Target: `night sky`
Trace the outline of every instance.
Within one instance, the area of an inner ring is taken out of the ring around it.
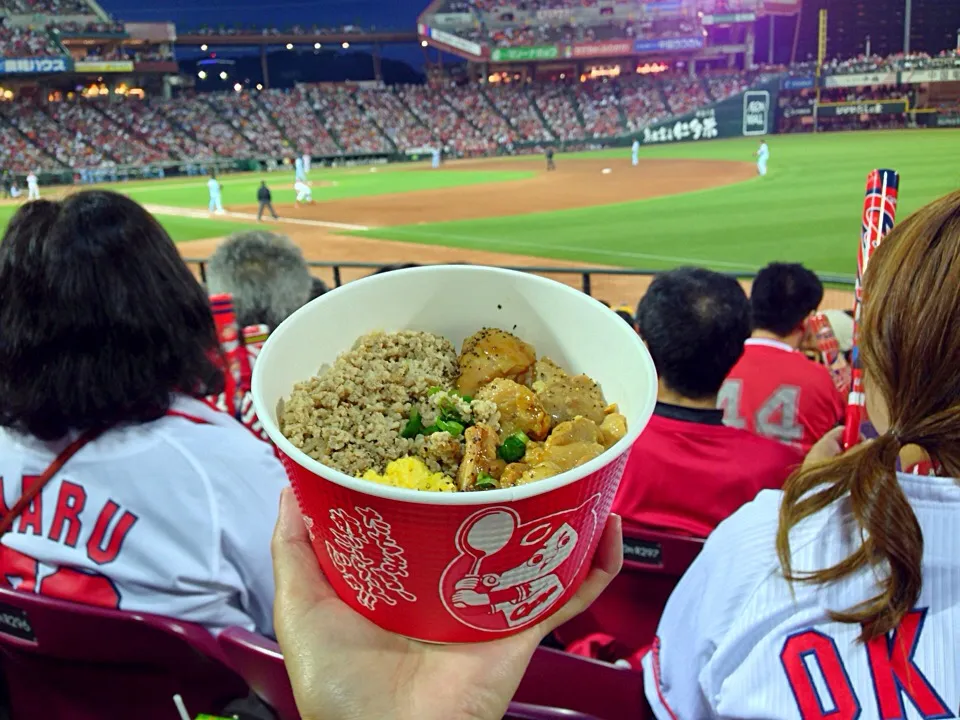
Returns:
[[[182,30],[201,25],[231,25],[237,23],[246,24],[287,26],[295,24],[328,26],[350,24],[374,25],[381,28],[410,29],[415,27],[417,15],[428,5],[429,0],[316,0],[312,2],[305,0],[278,0],[266,3],[262,0],[153,0],[146,2],[133,0],[104,0],[101,5],[121,20],[132,21],[173,21]]]

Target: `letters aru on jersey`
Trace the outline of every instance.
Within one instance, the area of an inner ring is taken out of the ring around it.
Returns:
[[[128,534],[139,518],[129,511],[121,509],[115,501],[109,500],[97,511],[91,528],[84,528],[80,517],[88,502],[86,491],[78,484],[62,480],[49,528],[43,528],[43,495],[38,494],[11,527],[10,532],[22,535],[31,535],[77,549],[82,534],[88,538],[83,549],[90,562],[102,567],[116,559]],[[0,578],[5,584],[25,592],[34,592],[59,598],[104,607],[120,607],[120,593],[107,576],[80,568],[50,566],[5,545],[0,545]],[[24,492],[39,480],[39,476],[24,476],[22,486]],[[3,486],[4,478],[0,477],[0,512],[10,512],[4,501]]]

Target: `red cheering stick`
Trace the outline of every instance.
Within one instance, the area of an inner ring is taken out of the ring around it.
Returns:
[[[239,412],[246,389],[250,383],[250,368],[246,352],[242,344],[233,306],[231,294],[217,294],[210,297],[211,306],[225,368],[225,402],[227,412],[235,416]]]
[[[838,391],[842,394],[849,394],[851,382],[851,369],[840,349],[839,343],[828,318],[822,313],[817,313],[809,319],[810,328],[814,335],[821,358],[822,363],[827,367]]]
[[[257,358],[269,333],[269,327],[265,324],[249,325],[243,329],[244,342],[251,372],[255,364]]]
[[[859,440],[865,400],[863,385],[863,373],[859,356],[859,333],[862,313],[863,295],[863,280],[870,258],[883,239],[894,226],[899,188],[899,175],[895,170],[879,169],[868,174],[862,221],[862,227],[858,257],[854,307],[853,358],[850,390],[843,435],[843,446],[845,450],[856,445]]]

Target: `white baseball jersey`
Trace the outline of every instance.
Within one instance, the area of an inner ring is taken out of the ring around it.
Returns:
[[[957,551],[960,520],[960,489],[955,480],[900,474],[899,479],[923,531],[923,589],[918,603],[894,632],[864,644],[857,642],[861,627],[830,621],[827,610],[844,610],[878,594],[875,576],[869,568],[831,586],[793,584],[793,596],[781,573],[774,546],[781,492],[765,491],[717,528],[665,607],[653,648],[643,659],[646,694],[658,719],[702,720],[706,718],[836,720],[955,718],[960,706],[960,555]],[[861,542],[844,501],[800,522],[791,533],[794,571],[829,568],[852,554]]]
[[[269,544],[286,476],[270,445],[257,439],[232,418],[197,400],[178,396],[169,415],[150,423],[115,428],[80,450],[49,483],[13,525],[0,544],[0,582],[22,589],[94,605],[153,613],[198,623],[215,632],[233,624],[271,635],[274,588]],[[0,429],[0,473],[4,513],[20,498],[24,484],[42,473],[66,443],[51,444]]]
[[[312,198],[312,192],[310,187],[302,181],[297,180],[294,185],[294,188],[297,194],[297,201],[299,201]]]
[[[27,176],[26,180],[29,187],[38,187],[38,177],[32,173]]]
[[[220,196],[221,192],[221,187],[219,182],[215,178],[210,178],[207,183],[209,192],[211,197],[216,197]]]

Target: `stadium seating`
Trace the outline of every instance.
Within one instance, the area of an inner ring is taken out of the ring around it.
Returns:
[[[494,141],[483,136],[480,131],[455,110],[452,106],[445,102],[437,102],[431,90],[424,86],[407,86],[399,91],[398,96],[424,124],[432,127],[435,135],[440,139],[447,153],[460,156],[478,155],[490,152],[494,149]]]
[[[199,98],[180,97],[176,100],[158,102],[157,106],[170,120],[184,132],[202,145],[212,149],[217,156],[230,158],[247,158],[255,154],[252,147],[239,132],[219,118],[211,106]]]
[[[309,97],[315,110],[325,121],[328,129],[334,132],[341,147],[349,154],[375,154],[392,152],[390,142],[377,125],[365,112],[357,102],[352,91],[345,86],[330,88],[314,86],[309,89]]]
[[[393,90],[361,89],[356,94],[357,102],[390,139],[400,152],[411,149],[429,147],[437,143],[433,133],[407,106],[406,107]]]
[[[45,169],[61,169],[59,163],[43,153],[25,137],[12,127],[4,124],[0,123],[0,167],[18,174],[25,174]]]
[[[310,106],[307,94],[298,88],[290,91],[278,90],[267,90],[259,95],[259,99],[284,134],[301,154],[305,152],[318,156],[338,154],[341,150],[334,140],[330,133]]]
[[[7,57],[28,57],[61,56],[66,54],[50,36],[45,30],[19,26],[11,27],[0,25],[0,56]]]
[[[669,533],[624,529],[624,569],[587,611],[558,629],[554,635],[565,646],[594,633],[603,633],[613,637],[632,652],[647,646],[653,641],[662,611],[670,594],[680,578],[702,549],[704,540]]]
[[[215,156],[212,149],[200,143],[172,124],[160,110],[156,102],[138,100],[133,97],[122,103],[101,103],[99,108],[103,113],[117,124],[127,129],[142,141],[168,157],[181,160],[210,159]]]
[[[73,720],[165,720],[176,715],[171,696],[178,692],[192,712],[216,713],[232,700],[247,695],[246,684],[228,668],[216,643],[205,628],[167,618],[139,613],[128,613],[65,602],[36,594],[0,588],[0,605],[6,619],[0,626],[0,656],[14,718],[69,718]]]
[[[565,141],[576,140],[582,140],[585,136],[585,131],[580,120],[568,87],[564,85],[543,85],[538,88],[535,94],[535,101],[540,112],[550,127],[555,138]]]
[[[484,91],[493,104],[511,123],[520,139],[527,142],[546,142],[553,139],[553,135],[538,112],[525,86],[513,84],[488,86]]]
[[[536,651],[506,716],[507,720],[641,720],[649,717],[643,692],[642,677],[639,673],[541,647]],[[276,712],[280,720],[300,720],[279,646],[273,641],[248,631],[235,627],[224,630],[217,639],[224,657],[255,693]]]
[[[227,94],[210,94],[207,99],[215,113],[226,120],[238,132],[242,135],[253,148],[255,155],[275,158],[290,154],[292,149],[289,143],[283,136],[279,128],[266,111],[251,94],[242,94],[232,97]]]

